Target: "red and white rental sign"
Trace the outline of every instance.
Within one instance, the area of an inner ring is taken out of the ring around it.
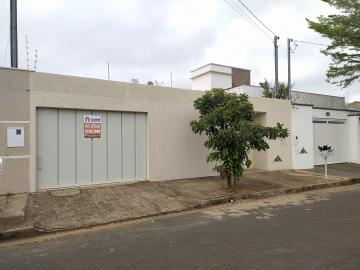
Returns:
[[[84,138],[101,138],[101,116],[99,115],[84,115]]]

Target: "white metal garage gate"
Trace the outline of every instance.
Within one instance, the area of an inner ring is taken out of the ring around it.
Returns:
[[[328,159],[328,164],[335,163],[342,163],[349,162],[350,157],[349,154],[349,147],[348,128],[346,124],[346,120],[330,119],[313,119],[314,135],[314,157],[315,165],[323,165],[324,161],[317,147],[325,145],[331,146],[334,150],[334,154]]]
[[[146,119],[147,115],[143,113],[88,111],[57,109],[37,109],[37,135],[38,163],[37,185],[39,189],[114,182],[123,180],[146,179]],[[100,138],[87,138],[85,132],[85,117],[90,115],[99,117],[101,124]]]

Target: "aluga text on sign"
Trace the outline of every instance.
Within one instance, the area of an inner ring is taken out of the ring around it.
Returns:
[[[99,115],[84,115],[84,138],[101,138],[101,116]]]

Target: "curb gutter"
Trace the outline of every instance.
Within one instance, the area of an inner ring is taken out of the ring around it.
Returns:
[[[81,226],[55,229],[50,231],[34,227],[27,227],[12,229],[0,232],[0,241],[4,241],[13,239],[34,237],[43,234],[52,233],[62,231],[69,231],[82,228],[82,229],[87,228],[114,223],[126,222],[127,221],[153,217],[169,214],[177,213],[197,209],[204,208],[216,205],[223,204],[235,201],[254,199],[259,199],[271,197],[288,194],[299,193],[307,191],[323,189],[333,187],[352,185],[360,183],[360,178],[353,178],[340,181],[316,184],[299,187],[279,189],[259,192],[245,195],[233,194],[227,195],[206,200],[198,201],[192,206],[185,208],[177,209],[146,215],[104,223],[99,223],[87,226]]]

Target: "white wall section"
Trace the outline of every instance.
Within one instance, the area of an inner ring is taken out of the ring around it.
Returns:
[[[313,143],[313,135],[312,112],[313,108],[310,106],[303,106],[293,105],[292,108],[292,143],[293,169],[306,169],[313,168],[314,164]]]
[[[209,64],[192,71],[192,90],[210,90],[214,88],[222,88],[226,89],[232,87],[232,68],[230,67],[214,64]]]
[[[349,125],[350,145],[350,156],[351,162],[358,163],[360,164],[360,116],[350,116],[349,119]]]

